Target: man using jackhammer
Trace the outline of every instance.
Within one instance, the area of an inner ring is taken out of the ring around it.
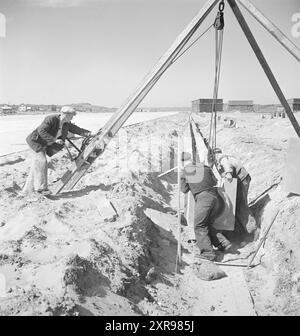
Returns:
[[[213,228],[213,224],[214,220],[218,215],[221,205],[222,200],[217,191],[217,181],[211,168],[203,163],[192,163],[190,153],[182,153],[182,161],[185,163],[183,168],[180,173],[181,175],[181,191],[184,193],[191,191],[195,200],[194,226],[195,236],[198,248],[195,257],[195,261],[203,259],[213,261],[215,260],[217,255],[213,246],[213,245],[221,251],[228,252],[232,247],[232,245],[224,235]]]
[[[32,192],[37,192],[46,195],[51,194],[48,189],[47,172],[47,160],[46,155],[53,156],[49,152],[53,150],[58,151],[63,149],[65,141],[68,135],[68,132],[86,137],[90,136],[91,132],[85,129],[79,127],[70,122],[76,114],[76,111],[70,106],[65,106],[61,108],[60,114],[55,114],[47,116],[44,120],[26,139],[29,146],[32,161],[30,171],[23,189],[23,193]]]

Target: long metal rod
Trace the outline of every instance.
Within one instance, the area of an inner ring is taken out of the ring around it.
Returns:
[[[176,167],[174,167],[158,175],[158,177],[161,177],[177,169],[177,165]]]
[[[278,182],[275,183],[270,186],[266,189],[254,199],[247,205],[250,207],[253,205],[262,198],[268,194],[276,187],[281,183],[282,179],[282,177],[281,177]]]
[[[258,264],[249,266],[250,265],[242,264],[233,264],[222,262],[214,262],[214,264],[222,266],[236,267],[240,267],[251,268],[257,266],[258,266]]]
[[[256,250],[253,256],[249,262],[247,267],[250,268],[252,266],[252,262],[253,262],[260,249],[268,234],[272,226],[275,221],[280,210],[281,209],[277,209],[273,215],[267,228],[263,236],[260,241]]]
[[[300,62],[300,50],[282,31],[275,25],[257,8],[248,0],[237,0],[239,4],[241,4],[259,23],[278,41],[292,56],[296,58],[296,60]]]
[[[70,160],[73,161],[74,159],[71,153],[66,144],[65,143],[65,147],[68,153]]]
[[[67,141],[80,153],[81,153],[81,150],[68,138],[66,138]]]
[[[266,75],[278,98],[285,110],[291,122],[298,137],[300,137],[300,128],[298,123],[288,103],[267,62],[251,31],[248,25],[235,0],[227,0],[231,8],[243,31],[257,58],[261,65]]]
[[[178,265],[181,265],[182,261],[181,250],[181,191],[180,187],[181,183],[181,168],[182,164],[181,159],[181,140],[179,132],[178,131],[178,136],[177,157],[177,165],[178,169],[177,180],[177,185],[178,189],[177,194],[177,215],[178,235],[177,255],[176,257],[175,272],[178,273]]]

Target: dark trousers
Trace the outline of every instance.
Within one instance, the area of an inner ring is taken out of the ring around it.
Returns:
[[[248,175],[243,181],[238,181],[237,191],[237,195],[236,212],[238,223],[236,224],[240,224],[247,233],[250,234],[254,232],[257,227],[256,221],[251,212],[248,206],[248,192],[251,179],[252,178]]]
[[[212,227],[213,222],[220,206],[220,200],[215,189],[210,189],[212,190],[207,190],[200,193],[195,196],[195,211],[194,224],[195,236],[197,241],[197,245],[200,251],[200,256],[208,259],[212,259],[216,256],[212,245],[216,247],[222,245],[224,246],[229,243],[222,233],[219,232]]]

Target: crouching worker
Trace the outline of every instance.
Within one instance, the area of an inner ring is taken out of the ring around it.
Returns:
[[[213,246],[213,245],[219,249],[225,251],[231,248],[231,244],[223,234],[215,230],[212,225],[220,210],[222,200],[218,194],[217,189],[217,181],[211,168],[208,166],[199,163],[195,164],[191,162],[189,153],[183,153],[182,160],[186,162],[181,172],[181,191],[184,193],[191,191],[195,200],[194,227],[195,234],[198,250],[196,254],[195,262],[202,259],[213,261],[215,260],[217,255]]]
[[[239,160],[235,157],[231,155],[223,155],[221,149],[215,149],[215,156],[218,167],[221,173],[228,182],[231,182],[233,178],[237,178],[237,192],[236,211],[237,223],[235,224],[240,224],[247,234],[255,236],[254,237],[255,240],[259,232],[256,221],[251,212],[248,206],[248,194],[249,186],[251,181],[251,177],[247,170],[243,166]]]
[[[47,151],[55,146],[56,150],[60,150],[64,148],[64,144],[69,132],[83,136],[90,136],[91,132],[85,129],[79,127],[71,123],[71,121],[76,114],[75,110],[69,106],[65,106],[61,108],[61,113],[47,116],[44,120],[26,139],[30,149],[30,154],[32,159],[30,171],[27,180],[23,189],[23,193],[32,192],[36,192],[44,194],[49,194],[47,176],[47,159],[46,157]]]

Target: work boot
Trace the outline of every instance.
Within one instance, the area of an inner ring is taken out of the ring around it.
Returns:
[[[215,261],[217,256],[215,252],[213,251],[209,252],[211,251],[200,252],[198,247],[197,246],[197,250],[194,254],[194,263],[202,263],[204,261]]]
[[[244,240],[242,240],[239,244],[239,248],[244,248],[247,244],[248,246],[249,242]]]
[[[216,254],[213,250],[211,251],[201,251],[200,253],[200,250],[197,244],[196,240],[193,240],[192,242],[191,240],[193,259],[193,263],[197,264],[201,264],[204,261],[214,261],[216,258]]]
[[[231,252],[233,249],[233,245],[229,242],[226,244],[221,244],[217,247],[219,251],[220,251],[224,253],[231,253]]]
[[[248,218],[248,221],[246,225],[246,230],[248,234],[253,234],[257,229],[257,224],[255,218],[250,214]]]

